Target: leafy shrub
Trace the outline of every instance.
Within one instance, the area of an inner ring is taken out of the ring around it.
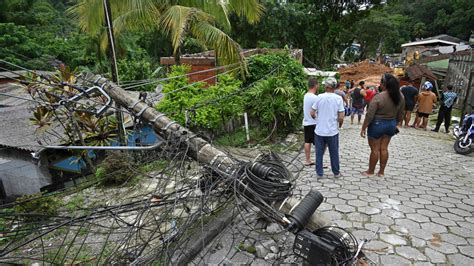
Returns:
[[[246,81],[246,83],[258,82],[245,93],[246,104],[244,109],[251,114],[252,118],[257,120],[258,123],[269,130],[273,130],[274,125],[276,124],[276,132],[281,133],[287,133],[300,126],[302,115],[302,104],[303,98],[306,88],[307,79],[302,66],[299,62],[290,57],[289,53],[286,51],[277,53],[264,54],[253,56],[249,65],[249,69],[250,75]],[[274,74],[262,80],[259,80],[270,72],[276,69]]]
[[[45,196],[40,193],[35,194],[27,195],[17,198],[16,201],[18,203],[14,208],[15,212],[22,213],[34,213],[43,214],[47,216],[52,216],[57,215],[59,209],[63,203],[60,199],[54,196]]]
[[[121,82],[133,81],[137,81],[149,79],[153,78],[159,69],[154,70],[152,65],[149,60],[141,58],[143,59],[125,59],[119,60],[117,64]],[[133,90],[140,91],[153,91],[157,84],[150,84],[148,85],[134,87]]]
[[[97,168],[95,175],[101,185],[105,186],[114,185],[121,185],[130,180],[135,176],[131,170],[132,164],[127,160],[127,156],[120,152],[110,152],[106,158],[101,162]]]
[[[190,85],[187,77],[183,76],[190,71],[189,65],[174,66],[168,77],[179,77],[170,80],[163,88],[165,95],[164,99],[156,106],[158,110],[167,114],[174,120],[184,125],[186,120],[186,109],[189,116],[192,127],[221,134],[224,124],[233,119],[239,118],[245,111],[250,114],[252,121],[267,132],[278,133],[286,133],[300,125],[302,114],[302,102],[304,93],[306,89],[306,78],[301,64],[291,58],[287,52],[254,55],[249,64],[250,74],[244,83],[244,88],[239,92],[242,82],[229,75],[220,75],[217,84],[206,88],[204,83],[195,83]],[[277,126],[273,132],[273,125]],[[272,75],[268,75],[273,70]]]
[[[247,109],[253,117],[257,117],[261,125],[269,129],[274,127],[276,123],[276,130],[282,130],[289,131],[301,123],[301,119],[302,101],[303,101],[304,91],[299,90],[292,86],[288,80],[277,77],[270,77],[258,83],[251,89],[247,93]]]
[[[211,86],[206,88],[204,82],[197,82],[190,86],[189,80],[186,76],[172,79],[164,86],[163,90],[165,97],[157,105],[158,110],[167,114],[176,121],[184,125],[186,120],[185,111],[189,109],[189,114],[193,127],[210,130],[219,130],[225,122],[243,113],[243,99],[237,95],[215,103],[199,105],[200,104],[209,102],[231,94],[238,90],[241,82],[229,75],[221,75],[216,85]],[[189,72],[191,67],[184,65],[173,66],[171,72],[168,77],[182,76]]]
[[[303,66],[293,58],[291,58],[288,51],[283,51],[281,52],[255,55],[251,57],[249,64],[249,76],[246,78],[245,85],[250,84],[262,78],[273,70],[277,69],[275,74],[281,78],[287,80],[291,86],[302,91],[306,90],[307,78],[303,70]]]

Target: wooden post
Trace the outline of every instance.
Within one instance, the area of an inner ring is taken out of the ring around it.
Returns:
[[[134,114],[141,114],[142,118],[150,123],[157,133],[166,138],[174,138],[187,143],[190,151],[188,155],[201,163],[209,165],[215,169],[231,175],[240,167],[240,164],[225,153],[214,147],[209,143],[192,132],[188,129],[171,120],[165,115],[159,112],[154,108],[141,101],[139,101],[117,85],[109,81],[101,76],[97,75],[94,78],[98,86],[104,85],[103,90],[115,101],[126,108]],[[327,225],[328,221],[323,215],[314,213],[309,224],[310,229],[316,229],[318,226]],[[281,208],[282,213],[289,213],[300,201],[292,197],[287,200]]]
[[[112,79],[114,83],[119,84],[118,68],[117,66],[115,45],[112,19],[112,15],[109,0],[103,0],[103,4],[105,17],[105,23],[107,30],[107,34],[109,47],[109,57],[111,61],[111,69]],[[119,141],[121,145],[126,145],[126,140],[123,115],[120,105],[117,105],[116,113],[117,123],[117,129],[118,133]]]

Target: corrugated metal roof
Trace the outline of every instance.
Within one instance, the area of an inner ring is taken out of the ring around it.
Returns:
[[[32,116],[32,110],[34,106],[30,101],[0,95],[0,146],[13,148],[35,152],[41,149],[40,145],[49,144],[59,144],[59,139],[56,137],[48,136],[47,143],[41,143],[45,141],[43,136],[40,137],[35,133],[36,127],[29,121]],[[20,86],[12,84],[9,84],[0,86],[0,92],[31,99],[31,96]]]
[[[425,39],[407,43],[403,44],[402,43],[402,47],[406,47],[420,45],[429,44],[440,43],[448,45],[456,45],[460,44],[463,40],[460,39],[446,34],[440,34],[442,35],[438,35],[426,38]]]

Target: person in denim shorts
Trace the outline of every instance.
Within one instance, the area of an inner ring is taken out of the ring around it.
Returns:
[[[404,115],[404,98],[400,91],[398,81],[392,74],[383,74],[381,82],[382,92],[376,95],[371,102],[362,127],[360,135],[363,137],[368,136],[368,141],[371,151],[369,161],[369,166],[368,170],[360,173],[365,176],[370,176],[374,175],[376,164],[380,160],[380,168],[377,176],[384,176],[384,171],[389,157],[388,148],[391,139],[398,131],[397,125],[402,123]]]

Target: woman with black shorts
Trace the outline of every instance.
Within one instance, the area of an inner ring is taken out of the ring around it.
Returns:
[[[384,176],[384,171],[389,157],[388,148],[391,139],[398,131],[397,125],[403,121],[404,111],[404,100],[403,96],[400,92],[398,80],[391,74],[384,74],[382,77],[381,84],[382,92],[376,95],[372,100],[363,123],[360,135],[365,138],[366,134],[368,137],[368,141],[371,151],[369,161],[369,166],[368,170],[360,173],[365,176],[370,176],[374,175],[376,165],[380,158],[380,168],[377,176]]]

